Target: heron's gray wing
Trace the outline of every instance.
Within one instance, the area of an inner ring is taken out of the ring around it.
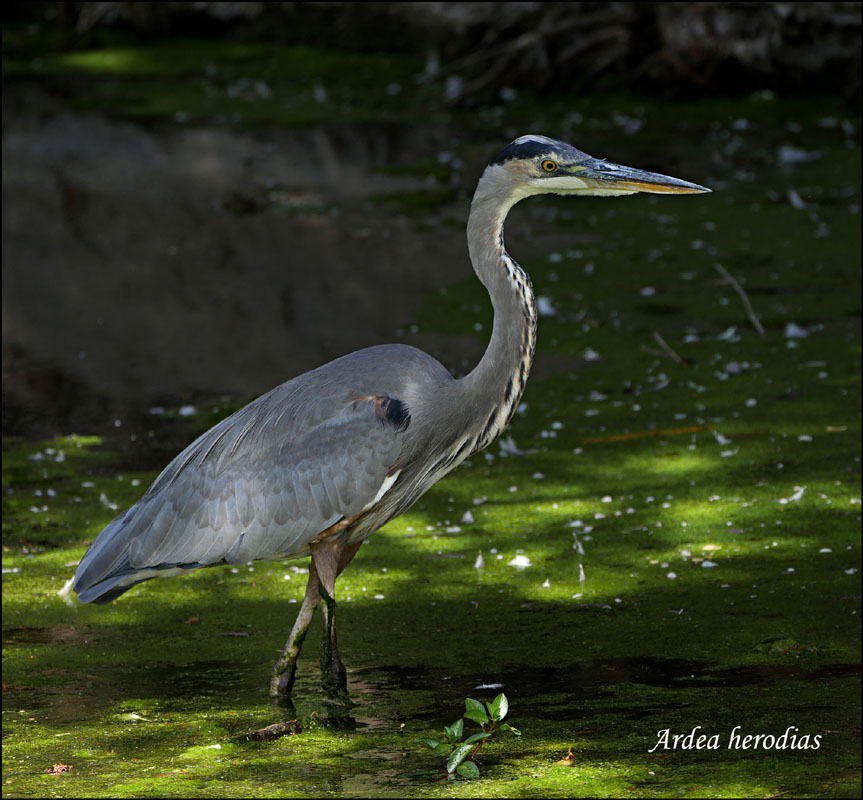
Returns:
[[[400,401],[385,397],[367,397],[344,402],[337,412],[288,441],[269,441],[266,446],[247,428],[254,423],[254,415],[208,432],[174,460],[137,504],[114,520],[97,538],[77,568],[75,590],[83,602],[95,599],[107,588],[125,586],[178,568],[187,569],[220,563],[238,564],[265,557],[298,555],[320,533],[344,517],[354,517],[375,502],[390,484],[400,450],[399,434],[410,424]]]

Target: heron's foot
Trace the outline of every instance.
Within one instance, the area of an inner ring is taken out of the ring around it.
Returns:
[[[347,673],[338,653],[333,647],[328,654],[326,647],[321,655],[321,677],[322,687],[332,703],[345,704],[350,703],[347,687]]]
[[[339,706],[327,709],[325,715],[315,715],[315,719],[316,723],[325,728],[329,729],[346,731],[358,729],[357,719],[350,715],[344,707]]]

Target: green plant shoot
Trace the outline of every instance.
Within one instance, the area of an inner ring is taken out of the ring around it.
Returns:
[[[521,732],[502,720],[508,715],[509,705],[506,696],[501,692],[489,705],[468,697],[465,702],[466,709],[462,717],[451,725],[444,727],[445,742],[429,737],[418,737],[414,740],[431,749],[435,755],[447,757],[445,768],[447,780],[458,776],[465,779],[474,779],[479,777],[479,768],[475,761],[477,754],[484,743],[497,730],[506,730],[520,737]],[[462,742],[465,717],[481,726],[481,732],[470,735]]]

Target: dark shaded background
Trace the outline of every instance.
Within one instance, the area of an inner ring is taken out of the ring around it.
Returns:
[[[61,76],[3,75],[3,423],[6,433],[56,434],[107,426],[154,406],[227,398],[229,403],[249,399],[285,379],[358,347],[399,339],[422,347],[458,371],[477,359],[482,348],[477,341],[412,332],[409,327],[423,295],[470,274],[463,233],[470,195],[485,159],[523,127],[494,126],[494,114],[516,97],[530,96],[533,110],[547,98],[623,96],[687,100],[758,92],[832,94],[856,105],[860,92],[860,4],[853,3],[93,3],[6,3],[3,26],[46,25],[58,31],[58,49],[96,49],[114,33],[154,45],[182,35],[228,42],[269,42],[418,57],[417,90],[439,89],[441,103],[433,119],[344,122],[337,113],[319,125],[250,127],[219,119],[187,125],[171,114],[144,120],[73,107],[74,83]],[[447,201],[410,214],[400,198],[429,192],[431,178],[412,166],[439,162],[443,154],[453,154],[443,184]],[[550,249],[555,232],[534,216],[527,225],[516,218],[509,226],[522,258]],[[663,162],[636,165],[671,171],[683,156],[665,153]],[[479,134],[466,120],[489,119]]]

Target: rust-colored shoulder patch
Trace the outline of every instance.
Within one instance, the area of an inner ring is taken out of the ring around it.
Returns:
[[[384,395],[358,395],[350,394],[351,401],[355,404],[359,402],[373,402],[375,410],[375,416],[382,425],[388,425],[398,432],[402,432],[408,428],[411,420],[411,416],[405,404],[401,400]]]

